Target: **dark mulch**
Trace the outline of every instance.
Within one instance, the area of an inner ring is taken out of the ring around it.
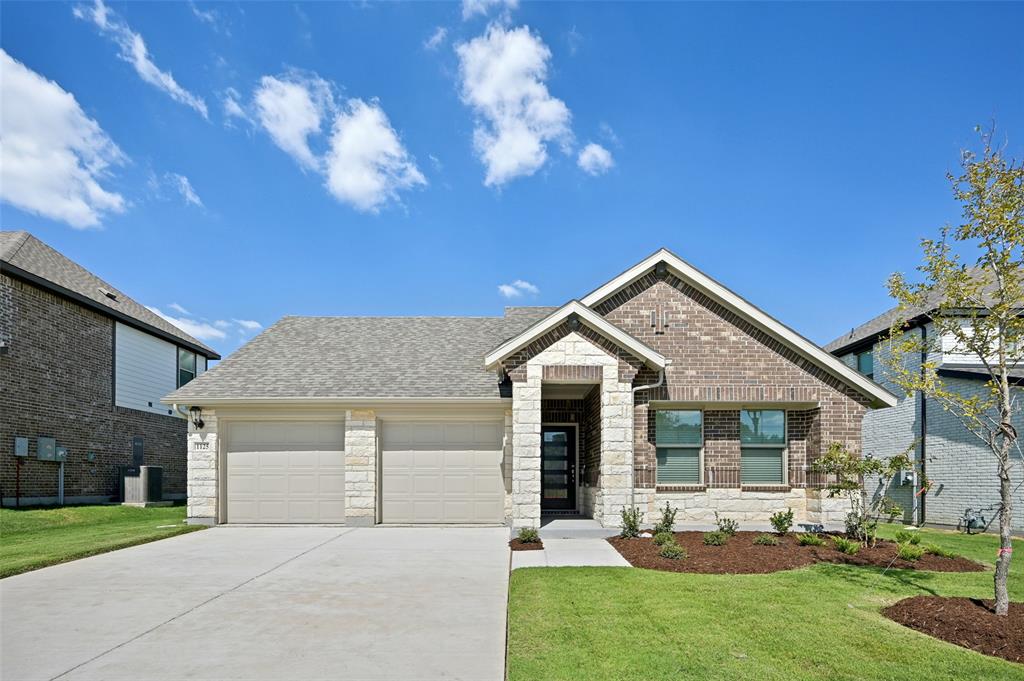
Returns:
[[[763,574],[796,568],[821,562],[946,572],[968,572],[981,571],[988,568],[963,557],[948,558],[927,554],[915,562],[896,560],[897,543],[881,540],[874,548],[861,548],[858,554],[850,556],[837,551],[827,536],[825,546],[801,546],[794,535],[780,536],[778,546],[753,545],[754,538],[763,533],[751,532],[739,532],[723,546],[704,546],[702,532],[675,532],[676,542],[687,551],[687,558],[676,560],[662,558],[659,554],[660,548],[649,538],[624,539],[618,536],[607,539],[632,566],[665,571],[714,574]]]
[[[956,597],[922,596],[904,599],[883,610],[886,617],[898,623],[934,637],[987,655],[999,657],[1012,662],[1024,663],[1024,603],[1011,603],[1007,618],[996,616],[993,611],[994,601]]]
[[[509,541],[509,546],[512,551],[520,551],[541,550],[543,549],[543,545],[542,541],[530,542],[522,542],[519,538],[515,538]]]

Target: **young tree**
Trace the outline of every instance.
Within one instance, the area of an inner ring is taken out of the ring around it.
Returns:
[[[1021,363],[1024,352],[1024,165],[1004,158],[1002,149],[993,146],[993,130],[980,131],[983,151],[979,154],[963,151],[960,176],[948,175],[955,197],[962,205],[962,224],[942,228],[940,240],[923,239],[922,283],[909,283],[901,274],[893,274],[888,283],[891,295],[899,301],[899,313],[889,332],[887,365],[891,379],[910,395],[917,391],[936,401],[989,449],[996,459],[1001,502],[998,513],[1000,542],[994,578],[996,614],[1006,616],[1009,607],[1007,580],[1012,553],[1011,532],[1011,452],[1017,445],[1018,434],[1012,422],[1020,412],[1020,390],[1014,388],[1011,375]],[[945,382],[937,372],[943,337],[953,339],[957,353],[968,354],[977,362],[987,380],[984,390],[967,395]],[[924,314],[934,328],[928,341],[906,331],[909,319]],[[906,359],[922,358],[919,366]]]

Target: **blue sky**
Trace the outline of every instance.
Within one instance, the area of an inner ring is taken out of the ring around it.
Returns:
[[[958,217],[944,173],[956,168],[959,150],[976,142],[973,126],[996,118],[1012,155],[1024,156],[1024,6],[1017,4],[502,4],[461,4],[4,3],[0,40],[4,53],[2,228],[27,230],[138,299],[206,334],[205,341],[227,354],[254,334],[253,322],[267,326],[283,315],[497,315],[505,304],[559,304],[583,294],[664,245],[807,336],[823,343],[888,307],[884,278],[918,263],[918,240]]]

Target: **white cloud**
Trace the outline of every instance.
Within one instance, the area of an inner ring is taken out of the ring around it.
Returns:
[[[327,187],[336,198],[366,212],[377,212],[384,203],[397,199],[397,191],[427,184],[426,180],[404,148],[384,112],[376,102],[367,103],[359,99],[349,99],[347,111],[340,112],[335,121],[327,159]]]
[[[229,87],[224,91],[223,100],[223,109],[226,120],[225,124],[229,126],[232,119],[238,119],[250,124],[253,123],[252,119],[241,103],[241,95],[236,89]]]
[[[593,176],[597,176],[608,172],[614,165],[614,161],[610,152],[599,144],[593,143],[588,143],[579,153],[577,162],[579,167],[587,173]]]
[[[175,302],[168,305],[169,308],[180,314],[189,315],[189,311],[179,304]]]
[[[242,328],[249,331],[253,331],[258,330],[263,328],[259,322],[252,320],[248,320],[234,319],[233,321]]]
[[[100,186],[109,166],[125,163],[126,157],[95,121],[84,114],[74,96],[14,59],[0,48],[0,199],[23,210],[80,228],[98,226],[105,213],[122,213],[127,205],[121,195]]]
[[[500,284],[498,287],[499,293],[506,298],[517,298],[521,297],[525,294],[536,295],[540,292],[539,288],[530,282],[523,280],[517,280],[509,284]]]
[[[613,128],[606,122],[601,122],[599,125],[599,135],[613,145],[617,146],[621,146],[620,140]]]
[[[563,101],[551,96],[545,83],[551,52],[541,39],[525,26],[510,30],[492,23],[483,35],[456,47],[460,62],[462,100],[474,109],[480,119],[474,131],[474,145],[487,170],[485,186],[499,186],[515,178],[534,174],[547,161],[547,143],[558,142],[567,150],[572,142],[571,113]]]
[[[204,100],[180,86],[169,71],[160,70],[151,59],[142,36],[131,29],[127,23],[105,5],[102,0],[96,0],[91,8],[82,5],[76,6],[73,10],[74,16],[80,19],[91,21],[106,35],[118,45],[120,58],[132,65],[139,76],[146,82],[165,92],[173,99],[192,108],[201,114],[204,118],[208,118],[208,111]]]
[[[176,317],[166,314],[156,307],[151,306],[147,306],[148,309],[162,318],[195,338],[202,340],[222,340],[226,338],[226,333],[222,330],[208,323],[185,317]]]
[[[486,16],[493,9],[501,9],[507,19],[510,12],[518,7],[518,0],[463,0],[462,5],[462,15],[464,20],[467,20],[478,14]]]
[[[230,323],[225,320],[217,320],[213,322],[214,327],[215,326],[222,329],[230,327]]]
[[[446,41],[448,30],[443,27],[437,27],[434,32],[423,44],[425,49],[430,50],[435,50]]]
[[[281,77],[263,76],[254,96],[255,106],[259,121],[279,147],[294,158],[305,168],[315,170],[320,168],[321,163],[309,146],[309,137],[320,132],[322,120],[334,107],[330,85],[324,80],[315,76],[307,76],[294,72]]]
[[[168,173],[168,178],[187,204],[193,205],[201,208],[204,204],[194,190],[189,179],[184,175],[173,173]]]

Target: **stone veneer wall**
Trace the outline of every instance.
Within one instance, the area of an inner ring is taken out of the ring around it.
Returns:
[[[345,430],[345,509],[346,525],[368,526],[376,523],[377,477],[377,423],[375,411],[370,410],[352,410],[346,413]]]
[[[214,524],[219,521],[219,472],[218,461],[221,449],[218,436],[218,418],[214,410],[204,409],[202,414],[203,428],[198,430],[190,421],[188,425],[187,448],[187,495],[187,522],[191,524]]]

